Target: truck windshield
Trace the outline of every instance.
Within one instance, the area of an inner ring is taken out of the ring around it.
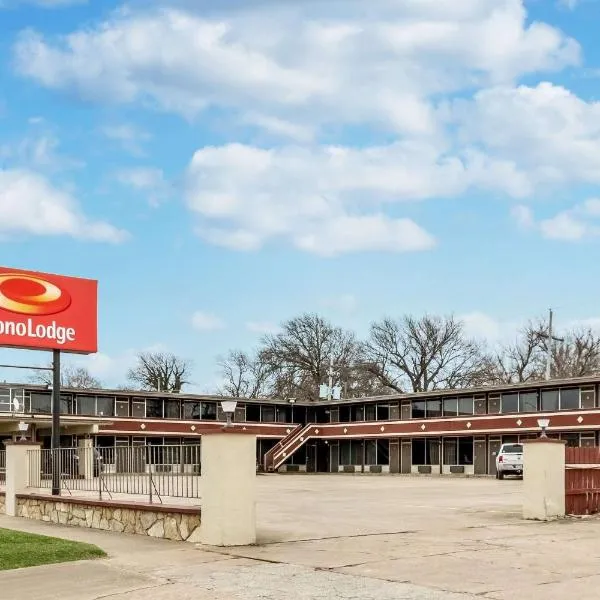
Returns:
[[[522,445],[518,444],[514,444],[512,445],[507,445],[502,448],[502,453],[507,454],[520,453],[518,454],[522,453],[523,449]]]

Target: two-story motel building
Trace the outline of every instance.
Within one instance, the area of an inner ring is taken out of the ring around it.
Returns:
[[[598,446],[600,430],[600,376],[469,389],[400,394],[337,401],[297,402],[263,399],[238,399],[234,420],[239,427],[257,435],[257,463],[267,470],[321,472],[460,473],[483,475],[495,473],[494,454],[502,443],[534,438],[539,432],[537,420],[542,416],[550,419],[549,435],[562,438],[571,446]],[[61,446],[75,447],[82,438],[92,436],[97,447],[190,444],[199,444],[203,434],[221,428],[225,419],[220,404],[222,398],[214,396],[109,390],[63,389],[61,400]],[[19,423],[28,423],[27,434],[49,448],[51,425],[51,391],[45,386],[18,384],[0,384],[0,441],[19,436]]]

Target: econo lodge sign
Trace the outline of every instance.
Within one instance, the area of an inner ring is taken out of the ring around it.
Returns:
[[[97,281],[0,267],[0,346],[6,346],[31,349],[56,350],[79,353],[93,353],[97,351]]]

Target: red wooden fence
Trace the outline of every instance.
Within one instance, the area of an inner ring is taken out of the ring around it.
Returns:
[[[566,490],[566,513],[573,515],[587,515],[600,512],[600,447],[576,448],[566,447],[566,464],[565,482]]]

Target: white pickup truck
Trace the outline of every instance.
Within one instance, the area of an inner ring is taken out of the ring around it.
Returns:
[[[496,479],[503,479],[507,475],[517,475],[522,476],[523,472],[523,448],[522,444],[514,443],[509,444],[503,444],[496,456]]]

